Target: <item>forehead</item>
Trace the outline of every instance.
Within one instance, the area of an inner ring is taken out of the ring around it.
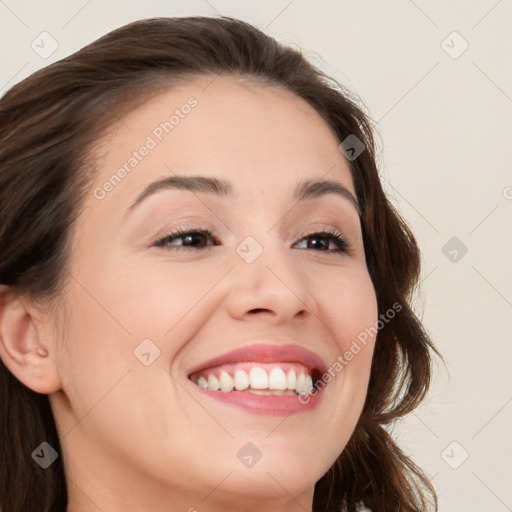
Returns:
[[[121,199],[125,195],[132,197],[146,184],[156,178],[171,174],[200,174],[226,178],[248,191],[255,191],[258,186],[263,192],[271,183],[275,192],[286,189],[304,178],[325,177],[338,180],[354,193],[348,164],[338,149],[339,141],[331,128],[309,104],[293,93],[281,87],[236,76],[202,77],[170,88],[122,117],[101,141],[97,184],[102,184],[120,169],[121,181],[109,195]]]

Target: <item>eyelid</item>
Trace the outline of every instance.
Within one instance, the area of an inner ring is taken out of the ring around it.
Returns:
[[[340,223],[334,222],[310,222],[300,227],[298,233],[297,237],[304,237],[312,235],[322,231],[327,231],[334,232],[346,240],[347,243],[349,243],[351,237],[346,234],[350,230],[344,229],[338,225]]]

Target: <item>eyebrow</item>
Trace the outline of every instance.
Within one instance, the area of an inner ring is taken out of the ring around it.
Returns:
[[[144,190],[140,193],[128,209],[128,213],[132,211],[147,198],[158,192],[165,190],[174,189],[186,190],[194,192],[200,192],[215,195],[221,197],[233,197],[235,196],[232,184],[226,180],[210,177],[199,176],[168,176],[153,182],[146,186]],[[299,201],[314,199],[330,194],[335,194],[349,201],[356,210],[359,215],[361,215],[359,203],[352,193],[343,185],[336,181],[319,178],[305,180],[297,184],[294,191],[293,198]]]

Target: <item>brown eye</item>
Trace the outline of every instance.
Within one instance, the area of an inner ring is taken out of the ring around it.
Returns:
[[[177,249],[192,249],[196,248],[200,249],[206,247],[208,240],[213,241],[212,233],[208,230],[188,230],[178,229],[173,232],[166,235],[155,243],[156,246]]]
[[[346,239],[341,234],[334,230],[325,230],[320,232],[314,233],[303,238],[299,243],[306,241],[307,244],[305,248],[318,250],[318,252],[333,252],[337,253],[342,252],[347,252],[349,248],[349,245]],[[335,248],[329,249],[333,244]]]

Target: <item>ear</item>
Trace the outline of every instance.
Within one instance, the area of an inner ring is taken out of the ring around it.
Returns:
[[[55,340],[48,335],[51,331],[46,323],[51,319],[45,317],[30,301],[3,290],[4,286],[0,286],[0,357],[9,371],[22,383],[30,389],[38,393],[51,394],[61,389],[61,381],[55,361]]]

